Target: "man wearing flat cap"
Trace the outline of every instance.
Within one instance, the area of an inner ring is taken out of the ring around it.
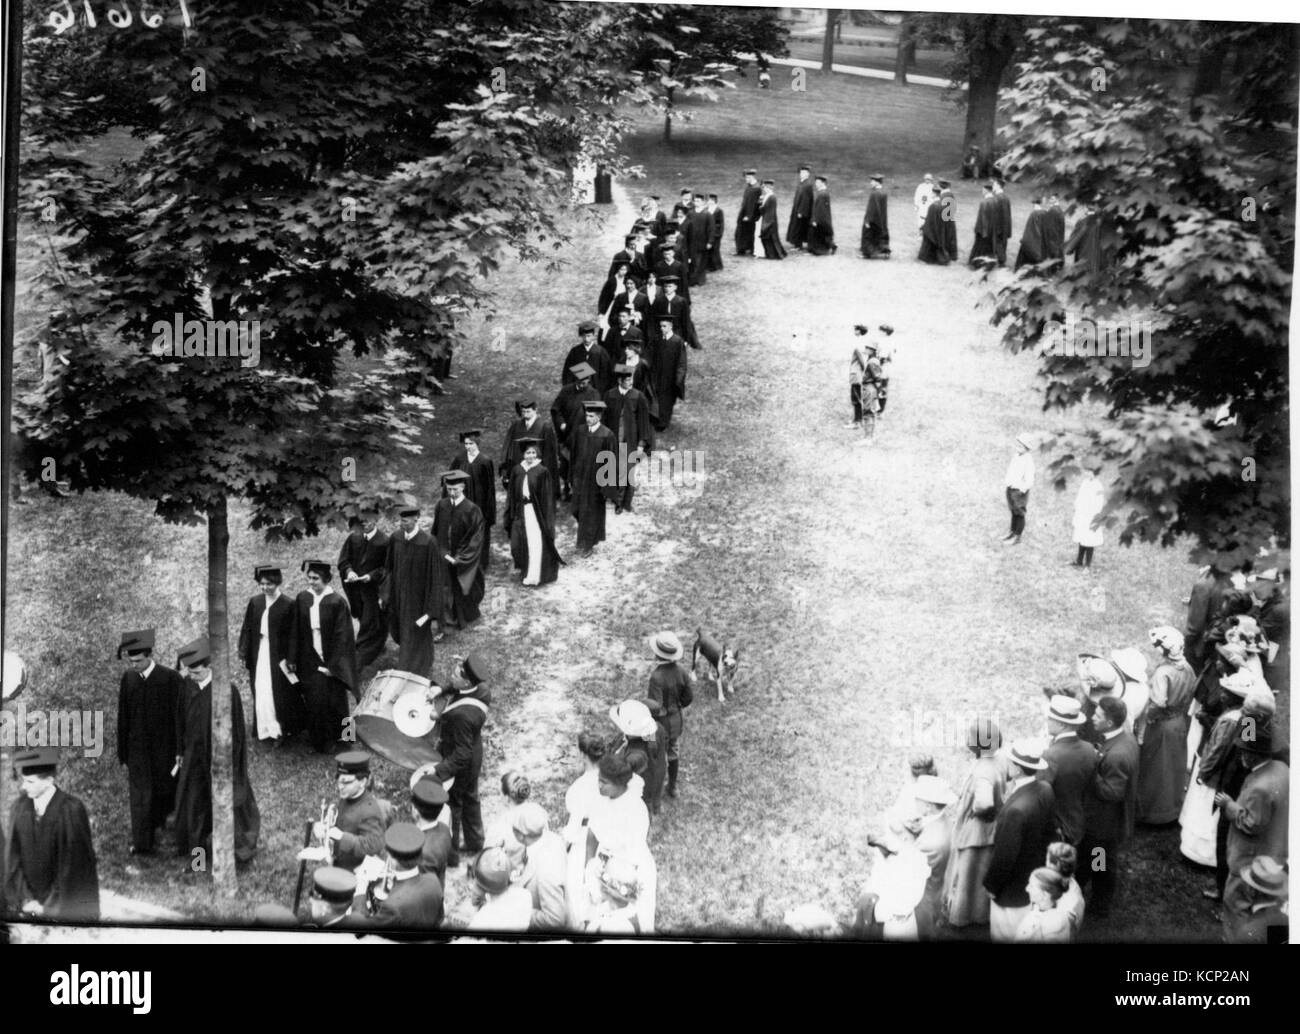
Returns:
[[[591,320],[583,320],[578,326],[579,342],[567,351],[561,374],[562,386],[571,383],[575,378],[571,368],[581,363],[586,363],[594,370],[593,383],[599,393],[603,393],[611,386],[612,362],[607,352],[597,341],[597,324]],[[536,428],[530,426],[523,429],[518,436],[540,434]],[[517,463],[519,458],[514,458],[513,462]]]
[[[330,841],[333,864],[352,873],[367,855],[381,856],[383,851],[383,837],[387,822],[387,810],[370,789],[370,755],[362,749],[340,752],[334,759],[338,798],[335,824],[328,828],[319,820],[312,826],[315,839]]]
[[[588,364],[581,362],[572,367],[573,380],[562,388],[552,404],[550,412],[558,448],[560,499],[567,500],[572,498],[570,474],[572,456],[573,436],[576,429],[584,424],[583,405],[589,401],[599,401],[600,397],[592,385],[595,370]]]
[[[434,778],[425,777],[417,780],[411,790],[411,805],[414,824],[422,833],[424,842],[419,861],[419,870],[435,874],[442,887],[446,885],[446,871],[450,858],[453,853],[449,821],[444,821],[443,811],[449,799],[448,791]]]
[[[1080,738],[1079,731],[1086,723],[1079,701],[1065,694],[1051,697],[1047,718],[1047,729],[1052,741],[1042,755],[1049,767],[1044,779],[1052,785],[1055,799],[1054,821],[1062,839],[1077,848],[1083,837],[1085,799],[1093,785],[1099,758],[1094,747]]]
[[[53,747],[19,750],[13,757],[14,778],[19,782],[19,795],[12,806],[3,895],[6,907],[18,913],[65,922],[96,922],[100,917],[97,865],[88,813],[81,801],[55,786],[59,751]]]
[[[485,573],[490,566],[491,546],[491,531],[497,520],[496,475],[494,464],[481,450],[479,444],[481,432],[478,428],[459,433],[461,447],[449,466],[451,470],[464,471],[468,476],[465,486],[465,497],[478,507],[484,518],[484,542],[482,554],[482,569]]]
[[[352,614],[359,622],[356,638],[357,667],[360,671],[372,664],[384,649],[388,636],[386,624],[380,605],[381,592],[386,578],[386,561],[389,538],[378,526],[379,514],[374,506],[363,506],[358,515],[358,524],[346,537],[338,559],[339,578]]]
[[[439,501],[435,510],[433,530],[442,559],[446,566],[446,585],[442,623],[444,628],[466,628],[480,618],[479,606],[484,596],[483,556],[486,545],[486,524],[483,514],[475,504],[466,498],[465,487],[470,475],[463,471],[447,471],[440,476],[447,496]]]
[[[432,535],[417,526],[421,508],[409,503],[399,507],[399,529],[390,539],[386,560],[385,590],[387,595],[388,632],[400,648],[395,668],[426,678],[430,677],[434,658],[434,629],[441,618],[445,588],[445,568]]]
[[[759,199],[761,190],[756,169],[746,169],[744,173],[745,186],[741,204],[738,213],[734,237],[737,256],[754,256],[755,230],[759,213]]]
[[[156,662],[153,657],[155,634],[153,628],[123,634],[117,653],[119,659],[126,653],[127,667],[120,681],[117,724],[117,751],[119,763],[127,766],[132,836],[131,855],[150,855],[155,850],[155,831],[163,826],[173,807],[176,783],[173,768],[177,751],[175,720],[183,689],[181,676],[175,671]]]
[[[175,828],[178,854],[189,857],[190,863],[185,872],[210,872],[213,801],[211,775],[212,745],[212,671],[210,665],[211,651],[207,637],[198,637],[183,648],[178,659],[184,673],[184,693],[176,724],[178,781]],[[232,682],[231,688],[232,797],[235,835],[234,852],[238,863],[248,863],[256,853],[260,828],[260,814],[247,773],[247,749],[244,714],[240,695]]]
[[[445,786],[452,781],[448,789],[452,831],[452,856],[448,864],[454,867],[459,864],[459,851],[477,853],[483,849],[485,837],[478,786],[483,756],[482,732],[491,702],[491,690],[484,682],[488,671],[483,661],[477,654],[470,654],[459,663],[450,678],[447,693],[450,698],[439,719],[439,753],[442,759],[436,767],[433,777]],[[464,842],[459,840],[463,828]]]
[[[283,576],[280,568],[270,565],[258,565],[253,572],[260,591],[248,601],[239,637],[238,653],[247,672],[254,696],[257,738],[279,742],[302,731],[305,724],[305,712],[299,689],[288,680],[287,664],[294,659],[291,653],[295,615],[294,602],[281,591]]]
[[[572,462],[573,514],[578,523],[576,545],[582,556],[589,556],[594,546],[605,540],[606,501],[616,496],[621,489],[617,484],[617,446],[612,432],[603,424],[602,419],[606,404],[602,401],[584,403],[585,425],[575,430]]]
[[[372,918],[374,925],[380,927],[433,930],[440,926],[443,918],[444,898],[443,887],[437,876],[420,868],[420,859],[424,844],[424,835],[414,824],[402,822],[392,825],[385,833],[384,841],[392,872],[392,884],[378,904]]]
[[[348,714],[348,693],[358,696],[357,657],[351,613],[343,596],[332,589],[332,566],[320,560],[307,560],[302,565],[309,586],[296,598],[296,616],[289,668],[301,682],[306,707],[308,736],[316,752],[325,752],[339,740]]]
[[[313,891],[310,901],[311,925],[324,929],[331,928],[341,928],[356,929],[370,926],[369,920],[354,910],[357,891],[357,879],[351,871],[335,866],[324,866],[313,872]]]
[[[623,364],[615,367],[617,387],[606,393],[603,422],[614,434],[619,456],[619,470],[626,472],[626,484],[617,487],[621,490],[614,495],[615,514],[631,510],[635,489],[633,473],[635,466],[646,452],[652,440],[649,408],[645,397],[632,387],[633,367]]]
[[[512,422],[507,431],[503,445],[501,464],[498,472],[503,488],[508,488],[511,472],[523,459],[523,449],[519,440],[526,438],[536,438],[541,441],[539,458],[550,473],[554,485],[558,485],[559,470],[558,445],[554,429],[540,418],[536,399],[530,397],[516,402],[515,407],[518,418]],[[574,378],[570,372],[567,383]],[[586,360],[575,360],[575,365]],[[599,354],[605,355],[602,349]]]

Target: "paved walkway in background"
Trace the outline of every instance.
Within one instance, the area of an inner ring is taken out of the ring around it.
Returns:
[[[866,68],[834,63],[831,67],[833,72],[854,76],[891,80],[895,77],[892,70]],[[770,58],[769,63],[775,66],[800,67],[819,71],[821,66],[819,61],[792,58]],[[950,85],[948,80],[940,77],[924,76],[909,73],[907,77],[908,85],[920,85],[945,88]],[[966,89],[966,85],[962,84],[960,89]],[[748,55],[749,59],[753,59],[754,55]]]

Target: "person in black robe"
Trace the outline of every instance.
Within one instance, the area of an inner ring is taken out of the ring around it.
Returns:
[[[763,181],[760,199],[760,237],[765,259],[782,260],[786,253],[781,243],[776,199],[774,193],[774,185],[771,180]]]
[[[940,179],[939,184],[940,190],[938,203],[941,213],[947,213],[941,220],[941,224],[945,248],[952,261],[957,261],[959,252],[956,222],[956,213],[955,198],[949,181]]]
[[[210,871],[213,801],[211,777],[212,745],[212,677],[209,640],[201,636],[182,649],[179,659],[185,673],[183,706],[177,711],[176,724],[178,779],[176,825],[177,853],[196,861],[195,852],[201,852],[202,866],[191,865],[188,872]],[[260,831],[260,814],[247,773],[246,733],[242,703],[237,687],[231,683],[232,790],[235,834],[234,853],[238,863],[247,863],[255,855]]]
[[[746,169],[744,175],[746,184],[738,214],[734,236],[737,256],[754,255],[755,230],[759,213],[759,199],[761,191],[756,169]]]
[[[417,526],[420,510],[417,506],[409,505],[399,509],[399,530],[391,536],[386,561],[385,591],[389,633],[400,649],[396,669],[426,678],[430,677],[434,658],[434,629],[442,614],[443,573],[445,565],[440,561],[432,535]]]
[[[860,243],[860,251],[863,258],[890,258],[890,249],[887,210],[888,196],[883,188],[883,177],[879,175],[871,176],[871,189],[869,194]]]
[[[998,210],[998,232],[994,239],[998,265],[1005,266],[1007,262],[1007,244],[1013,231],[1011,202],[1004,189],[1004,182],[999,178],[994,178],[993,183],[993,188]]]
[[[653,424],[654,429],[661,432],[669,428],[676,402],[685,398],[686,379],[688,363],[685,341],[673,331],[673,325],[667,317],[659,320],[659,332],[649,355],[650,381],[658,409],[658,415]]]
[[[613,256],[606,279],[614,276],[620,266],[626,265],[628,274],[632,275],[639,281],[643,281],[648,271],[645,258],[644,245],[642,235],[638,232],[634,232],[625,236],[624,247]],[[602,311],[605,306],[599,306]]]
[[[1043,227],[1043,249],[1044,259],[1059,264],[1064,258],[1065,226],[1066,222],[1064,213],[1060,207],[1058,195],[1052,194],[1048,196]]]
[[[624,280],[624,290],[615,296],[611,309],[611,326],[616,325],[622,312],[628,311],[632,327],[643,328],[648,314],[650,302],[642,286],[630,276]]]
[[[599,401],[599,396],[591,384],[594,371],[587,363],[580,363],[572,368],[575,379],[558,393],[551,407],[551,417],[558,449],[559,476],[561,483],[561,498],[568,501],[572,496],[570,477],[572,455],[573,433],[584,424],[583,406],[586,401]],[[527,442],[537,442],[539,455],[542,447],[541,437],[526,436],[515,440],[521,454]]]
[[[608,324],[611,315],[610,310],[617,294],[624,290],[624,285],[627,277],[631,275],[631,265],[625,262],[617,264],[602,286],[597,303],[597,316]]]
[[[308,738],[317,752],[325,752],[342,736],[344,720],[348,717],[348,693],[359,699],[356,650],[351,614],[344,596],[331,588],[332,566],[318,559],[303,562],[302,569],[307,575],[308,588],[296,598],[294,629],[289,668],[300,681],[306,706]]]
[[[982,187],[983,195],[978,209],[973,242],[968,259],[968,264],[973,266],[996,263],[997,249],[996,241],[1000,228],[1000,214],[991,182],[987,182]]]
[[[441,559],[446,565],[446,590],[444,594],[443,627],[466,628],[480,618],[479,606],[484,596],[483,554],[486,542],[486,523],[481,510],[466,498],[466,483],[470,477],[465,471],[447,471],[440,477],[447,496],[440,500],[435,510],[433,529]]]
[[[625,510],[631,511],[635,489],[633,471],[636,464],[650,447],[652,431],[648,404],[644,396],[632,386],[634,368],[625,364],[615,368],[618,386],[605,395],[605,409],[601,420],[614,434],[621,468],[626,472],[625,484],[619,486],[620,490],[614,497],[616,516]]]
[[[818,255],[834,254],[837,250],[834,237],[831,202],[827,178],[819,176],[814,179],[814,191],[808,242],[808,249],[811,254]]]
[[[947,251],[947,236],[944,215],[945,211],[949,211],[942,202],[939,189],[935,188],[932,200],[926,210],[921,233],[922,241],[918,259],[927,264],[947,265],[955,257]]]
[[[97,865],[88,812],[81,801],[55,786],[59,751],[54,748],[35,748],[18,751],[13,758],[13,771],[20,791],[12,806],[8,846],[5,854],[4,895],[5,910],[67,923],[99,921],[100,913]]]
[[[1018,270],[1025,266],[1035,265],[1046,261],[1045,236],[1049,221],[1047,213],[1043,210],[1041,197],[1034,197],[1033,208],[1026,220],[1014,268]]]
[[[539,458],[540,439],[523,439],[524,458],[511,473],[504,524],[509,539],[514,567],[522,573],[524,586],[534,586],[547,584],[557,579],[559,566],[563,563],[555,546],[555,508],[549,473]]]
[[[117,655],[119,660],[126,651],[128,668],[120,680],[117,723],[118,762],[127,766],[132,838],[131,855],[148,855],[155,850],[155,831],[163,826],[173,807],[176,783],[172,770],[176,753],[175,714],[181,698],[182,680],[178,672],[154,662],[155,630],[146,630],[124,633]]]
[[[299,689],[289,681],[284,664],[292,659],[290,649],[295,618],[293,602],[280,589],[283,579],[281,569],[270,565],[261,565],[255,568],[255,576],[262,591],[249,600],[239,634],[238,653],[247,672],[255,703],[255,730],[259,738],[280,741],[301,732],[305,724],[305,712]]]
[[[616,366],[624,362],[625,357],[623,341],[628,332],[640,335],[633,323],[633,310],[625,307],[618,310],[614,320],[609,329],[605,332],[600,345],[610,357],[612,363]]]
[[[1109,250],[1103,246],[1103,228],[1101,217],[1094,206],[1088,205],[1084,218],[1078,222],[1064,246],[1064,251],[1072,256],[1075,265],[1082,265],[1091,273],[1099,272],[1109,265]],[[1104,234],[1108,241],[1113,241],[1113,233]]]
[[[679,334],[693,349],[701,349],[701,345],[691,315],[691,304],[689,299],[677,294],[678,285],[675,278],[669,278],[663,282],[663,295],[652,304],[649,315],[650,325],[656,339],[664,317],[668,317],[672,320],[674,333]]]
[[[810,226],[814,187],[811,178],[810,166],[800,165],[798,172],[799,180],[791,204],[791,211],[785,239],[793,247],[802,250],[806,247]]]
[[[349,533],[340,552],[337,565],[341,582],[352,614],[359,622],[356,645],[358,670],[365,669],[377,659],[387,643],[387,625],[380,606],[381,593],[386,575],[386,564],[389,536],[378,528],[379,511],[372,507],[364,507],[359,514],[359,526]]]
[[[508,483],[509,471],[521,461],[522,451],[518,444],[519,439],[525,437],[539,437],[542,441],[541,461],[547,466],[554,479],[558,478],[559,467],[558,444],[553,429],[539,418],[537,404],[534,397],[516,401],[515,406],[517,417],[508,427],[504,440],[499,473],[504,488]],[[597,368],[586,361],[586,355],[597,355],[608,364],[608,355],[594,343],[590,350],[574,349],[570,354],[577,352],[579,356],[571,366],[565,369],[562,384],[571,383],[574,379],[571,370],[580,363],[592,370],[592,382],[599,380]]]
[[[712,241],[708,250],[707,259],[707,269],[711,272],[721,271],[724,267],[721,249],[725,228],[725,215],[718,203],[718,198],[716,194],[709,194],[708,199],[707,210],[713,224],[712,233]]]
[[[496,479],[494,464],[479,448],[480,430],[463,431],[459,437],[462,447],[450,463],[450,469],[467,472],[469,479],[465,484],[466,498],[477,506],[483,516],[484,522],[482,557],[482,570],[485,575],[490,565],[491,545],[491,532],[497,520]]]
[[[661,288],[670,279],[676,279],[679,294],[689,300],[689,286],[687,266],[679,257],[679,241],[670,237],[661,248],[661,257],[653,271],[657,283]]]
[[[583,556],[589,556],[594,546],[605,540],[606,502],[618,493],[616,444],[613,433],[601,422],[606,403],[602,401],[585,403],[585,425],[575,430],[572,475],[573,481],[573,514],[578,523],[576,546]]]
[[[612,383],[612,363],[607,352],[596,342],[597,324],[590,320],[584,320],[578,325],[579,342],[568,351],[561,373],[561,384],[567,384],[574,380],[570,368],[579,363],[588,363],[595,372],[593,380],[598,392],[604,392]],[[503,472],[503,480],[509,469],[518,463],[520,457],[509,452],[509,440],[503,452],[502,463],[506,468]],[[537,433],[530,428],[526,428],[525,433]],[[548,467],[555,471],[548,462]]]
[[[625,364],[633,370],[632,386],[645,397],[650,420],[650,435],[647,448],[654,448],[655,426],[659,418],[659,409],[651,377],[651,368],[647,360],[643,358],[644,344],[639,337],[628,340]]]
[[[696,194],[694,198],[694,207],[687,219],[690,227],[688,260],[689,274],[689,284],[692,288],[705,284],[710,252],[715,244],[715,222],[713,216],[707,209],[707,200],[703,194]]]

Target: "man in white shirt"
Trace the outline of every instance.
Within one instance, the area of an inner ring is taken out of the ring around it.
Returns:
[[[1002,541],[1013,544],[1019,543],[1024,530],[1028,496],[1034,480],[1034,467],[1031,452],[1031,447],[1028,437],[1023,434],[1016,437],[1017,455],[1011,460],[1006,472],[1006,496],[1011,515],[1010,531]]]
[[[923,179],[914,192],[914,206],[918,223],[918,234],[920,234],[924,224],[926,211],[933,198],[934,176],[929,173],[925,173]]]

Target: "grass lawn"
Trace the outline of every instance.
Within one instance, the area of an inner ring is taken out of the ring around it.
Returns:
[[[1017,433],[1062,427],[1059,417],[1042,414],[1031,358],[1006,355],[979,309],[987,289],[966,268],[919,265],[910,195],[923,170],[947,176],[962,118],[934,89],[810,75],[807,92],[758,91],[750,80],[675,128],[671,146],[660,144],[661,121],[648,117],[628,149],[649,173],[646,182],[619,184],[618,202],[564,254],[568,265],[539,289],[540,267],[508,265],[496,281],[504,311],[476,328],[419,459],[405,465],[429,500],[461,426],[481,425],[494,458],[517,397],[528,392],[548,408],[577,321],[592,316],[600,279],[642,193],[672,198],[682,186],[720,194],[727,214],[726,268],[695,295],[694,316],[706,350],[691,354],[688,393],[660,447],[699,451],[705,470],[702,491],[642,491],[633,514],[609,515],[610,538],[589,561],[576,558],[571,520],[560,522],[559,548],[570,563],[545,590],[527,592],[511,581],[499,531],[482,626],[440,646],[436,671],[470,648],[492,657],[494,701],[481,786],[488,822],[501,810],[496,785],[506,767],[522,769],[557,822],[564,792],[579,768],[575,736],[622,698],[642,695],[652,665],[644,637],[663,627],[690,637],[699,625],[743,646],[737,697],[722,706],[702,687],[685,721],[681,795],[654,825],[660,930],[719,934],[770,929],[786,909],[816,901],[847,919],[871,865],[865,834],[906,777],[906,754],[929,743],[943,775],[957,783],[967,765],[960,732],[977,711],[996,715],[1008,736],[1042,732],[1041,687],[1070,681],[1075,653],[1143,643],[1152,624],[1179,623],[1194,571],[1182,552],[1103,545],[1090,575],[1068,567],[1073,491],[1057,494],[1039,476],[1023,545],[1002,547],[1007,518],[1001,479]],[[204,530],[162,526],[145,506],[117,496],[35,501],[12,512],[7,643],[33,666],[27,706],[106,708],[110,744],[119,667],[112,657],[120,629],[157,625],[162,660],[203,627]],[[111,753],[71,763],[65,785],[91,808],[104,885],[201,917],[242,918],[259,902],[290,897],[302,824],[333,786],[329,763],[297,753],[254,750],[249,763],[263,818],[262,847],[234,902],[217,902],[169,859],[129,869],[125,777]],[[1177,829],[1139,834],[1114,919],[1084,928],[1088,940],[1216,939],[1217,922],[1196,892],[1204,878],[1178,863]],[[835,257],[793,256],[782,264],[733,257],[730,241],[745,166],[776,180],[782,225],[800,161],[830,176],[840,251]],[[856,448],[847,420],[847,363],[855,321],[895,325],[890,409],[873,446]],[[336,556],[342,535],[274,551],[243,527],[232,513],[232,616],[238,621],[254,562]],[[855,256],[869,173],[880,171],[891,184],[894,261],[866,263]],[[970,248],[978,187],[955,179],[961,250]],[[379,790],[404,801],[405,773],[381,764]],[[1028,188],[1011,185],[1017,233],[1028,210]],[[464,898],[463,875],[448,887],[452,907]],[[494,330],[505,330],[505,353],[493,349]]]

